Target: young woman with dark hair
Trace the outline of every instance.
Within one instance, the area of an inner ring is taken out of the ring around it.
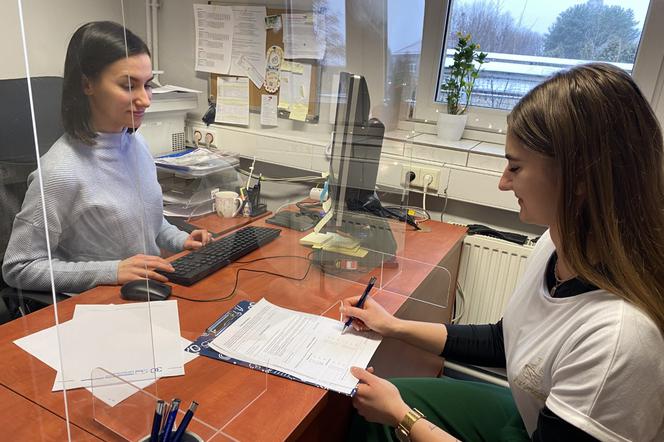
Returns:
[[[531,90],[509,114],[506,150],[507,165],[499,184],[501,190],[514,192],[520,206],[521,221],[549,227],[532,252],[524,274],[498,323],[483,325],[446,325],[399,320],[386,312],[377,301],[368,299],[363,309],[353,307],[358,297],[345,299],[342,314],[359,319],[352,323],[360,330],[370,329],[465,363],[506,368],[510,389],[479,383],[444,378],[383,380],[368,370],[353,367],[353,373],[360,381],[353,403],[365,420],[358,417],[350,431],[352,440],[411,440],[415,441],[476,440],[553,440],[664,441],[664,154],[661,128],[647,101],[629,75],[613,65],[594,63],[563,71]]]
[[[173,271],[172,266],[160,256],[160,249],[176,252],[185,249],[195,249],[210,241],[210,234],[203,229],[186,234],[164,220],[161,189],[157,181],[155,165],[143,137],[136,132],[151,101],[152,68],[149,51],[141,39],[117,23],[103,21],[84,24],[74,34],[69,43],[65,63],[62,102],[62,116],[65,133],[41,159],[41,169],[30,174],[28,190],[21,210],[16,217],[2,267],[3,279],[13,287],[32,290],[51,290],[49,255],[50,251],[55,291],[79,292],[101,284],[122,284],[131,280],[145,278],[167,281],[157,270]],[[40,188],[40,178],[43,186],[43,198]]]

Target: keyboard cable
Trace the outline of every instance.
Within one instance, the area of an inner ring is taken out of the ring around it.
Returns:
[[[237,269],[235,276],[235,282],[232,290],[229,294],[222,297],[211,299],[198,299],[190,298],[183,296],[174,294],[170,295],[175,298],[193,302],[219,302],[229,300],[233,298],[237,289],[239,281],[239,273],[242,271],[253,273],[262,273],[296,281],[301,281],[307,278],[309,272],[312,266],[313,262],[311,258],[314,252],[310,252],[306,257],[293,255],[280,255],[258,258],[246,261],[236,261],[231,264],[249,264],[263,260],[283,258],[289,258],[306,259],[309,263],[306,271],[302,277],[295,277],[288,275],[281,274],[264,270],[241,268]]]

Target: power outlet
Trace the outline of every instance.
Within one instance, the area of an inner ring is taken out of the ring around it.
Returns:
[[[416,167],[407,166],[403,166],[401,176],[401,185],[404,189],[412,187],[415,187],[416,180],[419,178],[420,173],[420,169]]]
[[[428,182],[427,190],[433,192],[437,192],[439,188],[440,184],[440,170],[429,168],[420,168],[420,172],[419,181],[420,187],[424,188],[424,185]]]
[[[427,192],[437,192],[440,185],[440,171],[432,168],[416,167],[410,165],[402,167],[401,182],[402,187],[407,188],[405,187],[420,189],[424,188],[425,181],[428,177],[430,180],[427,187]],[[408,184],[408,181],[413,175],[414,173],[414,177]]]

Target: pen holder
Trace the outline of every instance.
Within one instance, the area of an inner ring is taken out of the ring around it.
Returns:
[[[179,440],[182,442],[205,442],[200,436],[195,433],[189,431],[185,431]],[[143,437],[137,441],[139,442],[150,442],[150,436],[149,434]],[[170,434],[174,435],[176,431],[171,431],[173,432]],[[161,438],[161,433],[160,436]],[[172,435],[171,439],[172,440]]]
[[[267,211],[267,206],[260,201],[260,187],[255,185],[247,190],[247,200],[250,204],[251,209],[250,212],[250,216],[253,217],[260,215]]]
[[[124,440],[133,441],[148,441],[150,437],[145,435],[150,434],[154,424],[155,406],[159,397],[153,393],[157,392],[156,385],[151,383],[157,379],[147,377],[140,381],[129,382],[102,368],[95,368],[91,374],[92,403],[91,407],[94,421],[111,431]],[[226,421],[212,423],[201,420],[198,416],[194,416],[189,422],[181,441],[198,441],[209,440],[217,434],[221,426],[225,425]],[[184,409],[179,409],[175,420],[176,424],[180,425],[186,413]]]

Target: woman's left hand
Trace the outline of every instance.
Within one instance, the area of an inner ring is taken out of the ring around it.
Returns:
[[[209,243],[212,239],[211,234],[206,230],[202,229],[200,230],[195,230],[190,233],[189,237],[185,240],[184,245],[184,250],[194,250],[199,248]]]
[[[351,374],[357,378],[360,382],[357,387],[356,393],[353,397],[352,401],[359,414],[364,417],[367,421],[385,424],[396,428],[410,408],[402,399],[398,390],[392,383],[373,374],[373,368],[369,367],[367,371],[358,367],[351,367]]]

